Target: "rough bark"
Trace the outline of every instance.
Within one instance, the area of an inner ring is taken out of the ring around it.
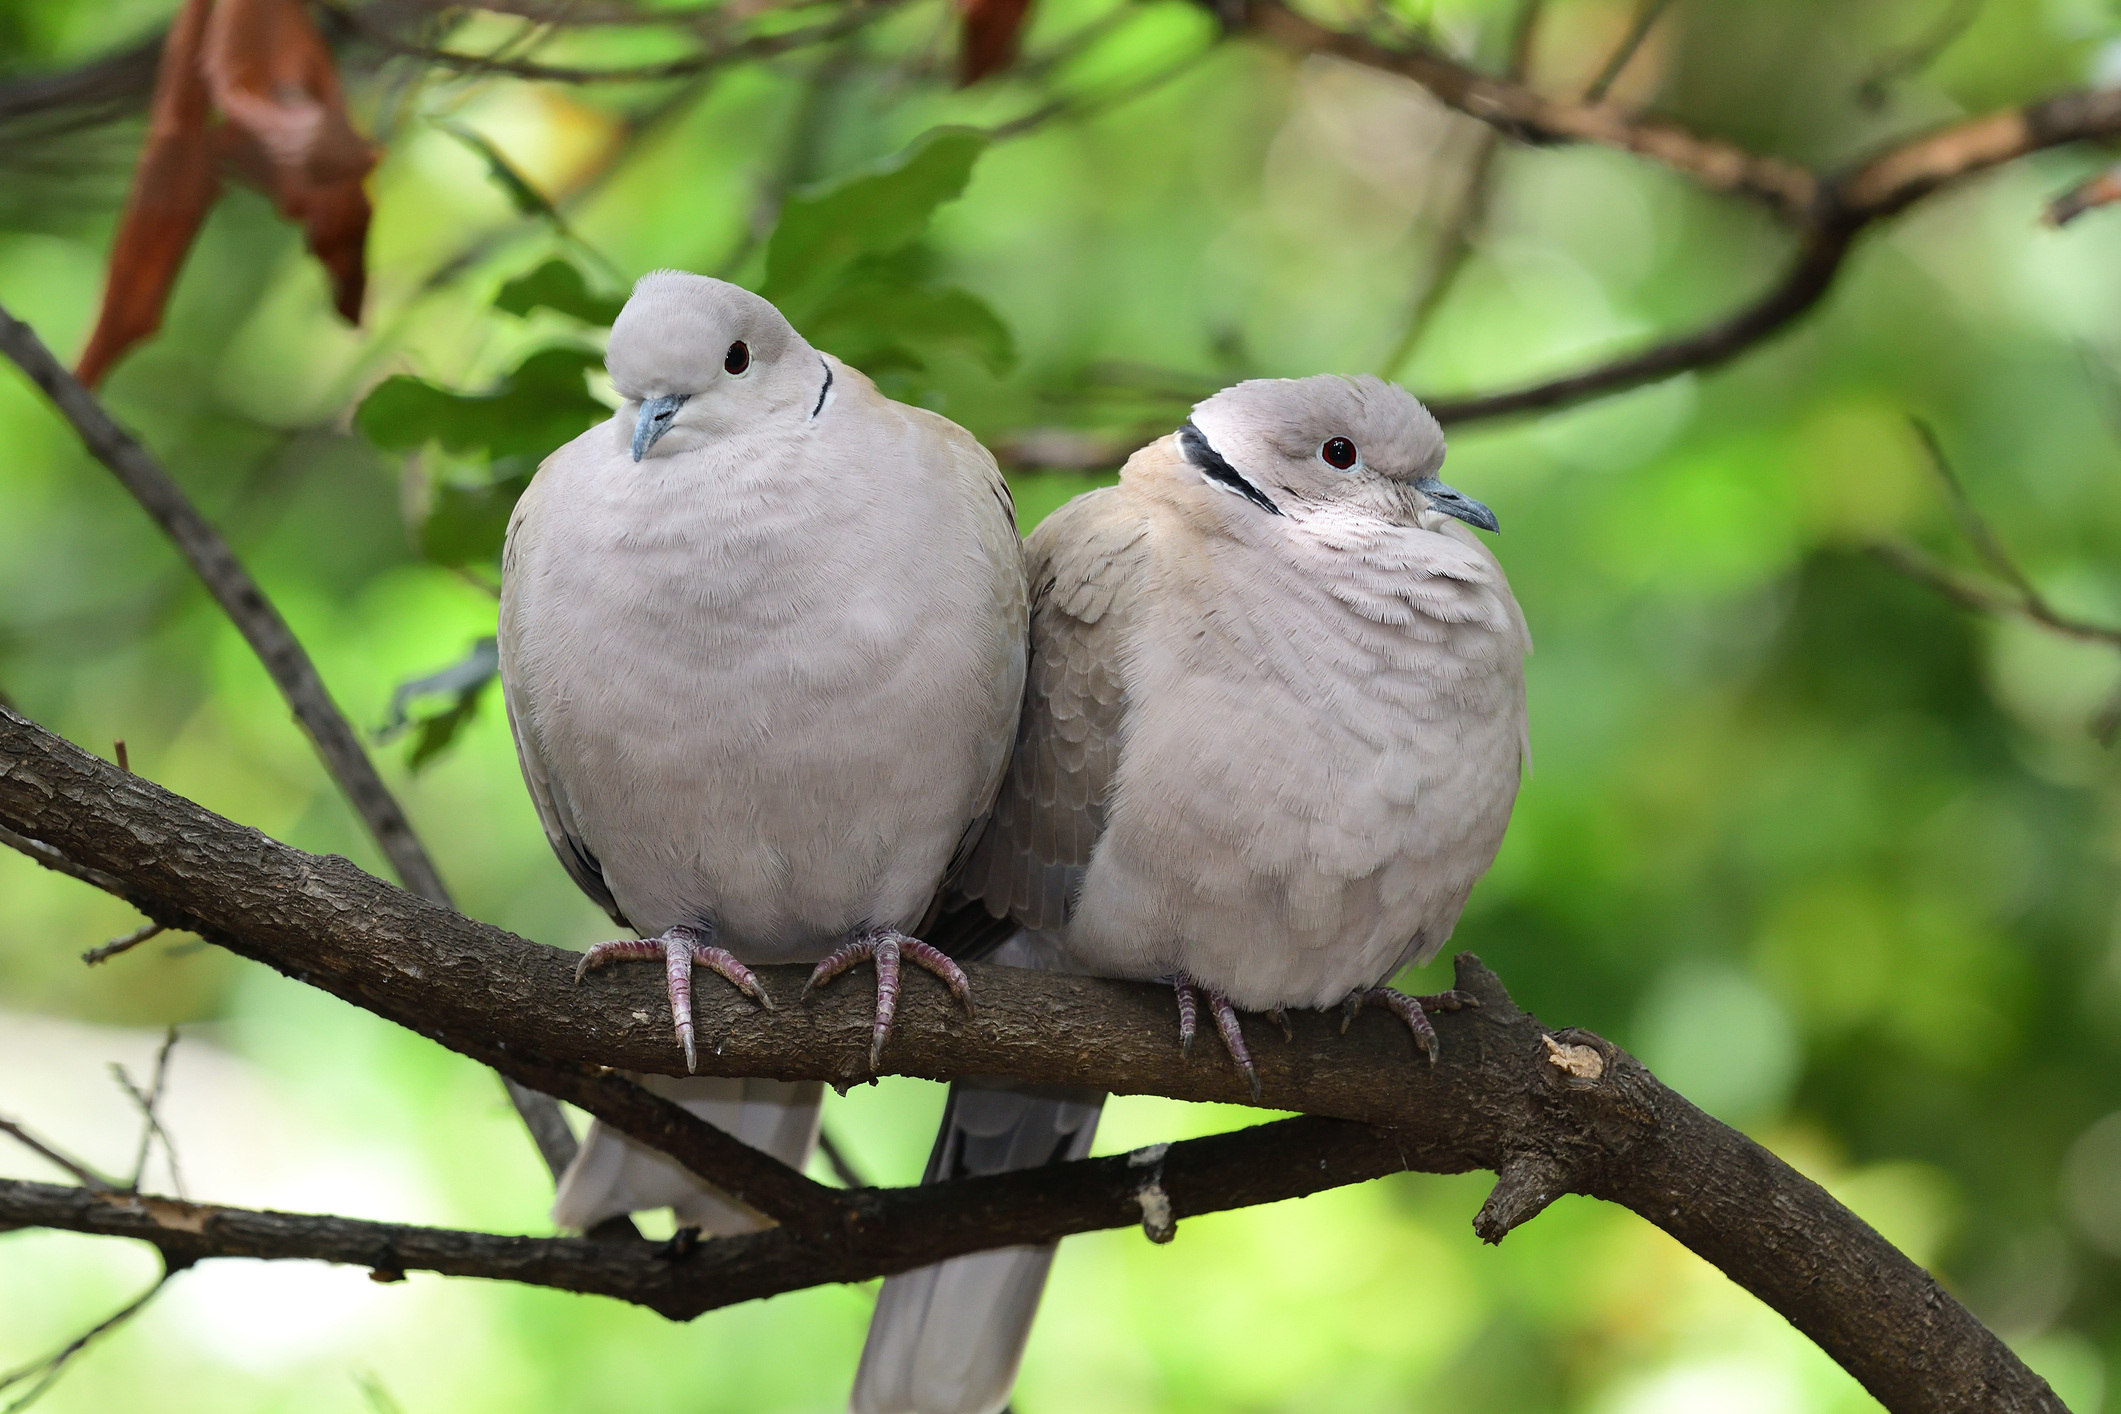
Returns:
[[[812,1203],[832,1217],[673,1249],[657,1267],[526,1239],[486,1239],[487,1269],[473,1272],[473,1237],[391,1228],[396,1263],[622,1295],[675,1316],[808,1285],[888,1274],[958,1253],[1144,1220],[1152,1183],[1177,1217],[1307,1193],[1405,1168],[1439,1173],[1492,1168],[1501,1178],[1475,1227],[1493,1242],[1566,1191],[1620,1202],[1670,1233],[1781,1312],[1894,1411],[2062,1410],[2051,1391],[1926,1273],[1808,1179],[1662,1085],[1626,1052],[1591,1034],[1548,1028],[1513,1004],[1498,979],[1466,955],[1457,980],[1482,1006],[1437,1017],[1441,1062],[1418,1064],[1403,1027],[1374,1009],[1343,1039],[1332,1017],[1297,1015],[1293,1042],[1255,1032],[1263,1105],[1308,1117],[1136,1154],[919,1189],[810,1194],[766,1168],[735,1177],[755,1202]],[[596,1105],[601,1066],[679,1074],[658,968],[612,969],[575,988],[571,955],[469,920],[370,877],[340,858],[308,855],[206,811],[0,710],[0,825],[114,880],[149,917],[202,935],[539,1085],[586,1081],[576,1096]],[[1178,1053],[1168,990],[975,965],[976,1020],[963,1017],[938,983],[910,984],[886,1062],[893,1072],[944,1080],[971,1073],[1245,1104],[1247,1087],[1211,1049]],[[869,996],[852,978],[798,1005],[764,1013],[728,989],[703,987],[696,1000],[705,1073],[848,1082],[866,1078]],[[0,1219],[103,1230],[118,1220],[106,1204],[62,1222],[0,1205]],[[764,968],[760,979],[786,1003],[795,1000],[803,969]],[[229,1217],[230,1242],[264,1243],[249,1218]],[[315,1242],[353,1242],[352,1229],[327,1228]],[[279,1255],[319,1255],[284,1237]],[[723,1157],[697,1152],[694,1167],[715,1170]],[[7,1204],[57,1201],[11,1190]]]

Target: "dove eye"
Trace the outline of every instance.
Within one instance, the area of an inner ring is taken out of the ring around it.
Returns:
[[[1335,468],[1345,470],[1354,466],[1358,458],[1357,448],[1348,438],[1336,437],[1325,441],[1320,450],[1321,458]]]
[[[732,375],[739,375],[745,372],[750,362],[750,354],[747,345],[742,341],[736,341],[730,346],[725,357],[724,364],[726,372]]]

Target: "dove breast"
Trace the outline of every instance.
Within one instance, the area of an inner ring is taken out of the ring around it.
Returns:
[[[1523,619],[1496,559],[1453,519],[1425,510],[1400,520],[1361,506],[1290,502],[1286,515],[1269,515],[1205,482],[1168,438],[1136,454],[1117,489],[1100,494],[1105,542],[1128,545],[1124,583],[1112,591],[1126,629],[1109,648],[1125,688],[1121,746],[1104,801],[1104,828],[1078,884],[1065,934],[1067,949],[1091,970],[1146,978],[1183,971],[1241,1007],[1328,1006],[1439,950],[1499,846],[1515,797],[1527,745],[1522,663],[1530,643]]]
[[[967,831],[989,806],[1011,744],[1023,676],[1025,595],[1021,552],[1006,489],[990,456],[965,432],[937,416],[885,400],[863,376],[828,356],[830,397],[675,455],[630,459],[625,415],[580,436],[547,459],[519,504],[509,534],[501,631],[504,677],[525,771],[562,859],[594,896],[600,884],[618,915],[649,936],[675,924],[712,923],[724,945],[752,962],[816,960],[860,925],[915,927]]]

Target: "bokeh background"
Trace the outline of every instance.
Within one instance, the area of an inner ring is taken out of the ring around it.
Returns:
[[[1597,1029],[1826,1185],[1942,1278],[2085,1414],[2121,1401],[2121,934],[2116,934],[2117,766],[2093,731],[2121,679],[2114,649],[1958,610],[1871,553],[1901,540],[1978,573],[1910,421],[1924,419],[2032,581],[2063,610],[2121,624],[2121,214],[2042,228],[2041,206],[2103,159],[2066,150],[1961,185],[1867,237],[1828,301],[1793,332],[1725,370],[1452,436],[1450,480],[1497,508],[1501,554],[1531,620],[1534,767],[1502,854],[1457,932],[1544,1018]],[[597,349],[593,321],[494,307],[506,283],[561,258],[605,294],[659,265],[761,282],[782,198],[862,172],[944,122],[1000,128],[924,235],[879,259],[918,288],[966,290],[985,308],[904,349],[852,315],[838,345],[999,446],[1083,461],[1175,425],[1190,400],[1240,376],[1376,371],[1438,396],[1514,384],[1710,319],[1769,281],[1787,241],[1764,214],[1618,152],[1500,147],[1401,80],[1220,37],[1209,13],[1178,0],[1040,0],[1014,74],[956,91],[947,9],[916,0],[846,40],[665,85],[569,86],[431,69],[335,30],[357,121],[382,142],[366,326],[336,320],[321,273],[260,196],[231,191],[186,263],[162,334],[120,365],[105,394],[227,531],[364,728],[382,724],[395,688],[459,660],[493,628],[491,509],[523,467],[500,446],[390,450],[352,414],[385,376],[483,391],[542,348]],[[1571,1198],[1491,1250],[1469,1228],[1487,1179],[1412,1176],[1185,1224],[1163,1249],[1126,1230],[1067,1242],[1023,1371],[1019,1411],[1422,1410],[1635,1414],[1849,1412],[1877,1406],[1778,1318],[1630,1213]],[[136,924],[124,906],[9,854],[0,858],[0,1111],[118,1171],[138,1131],[109,1066],[143,1077],[166,1024],[182,1023],[166,1111],[185,1192],[200,1199],[514,1231],[545,1232],[549,1183],[491,1075],[369,1015],[187,938],[164,938],[92,971],[79,952]],[[385,1287],[352,1270],[220,1261],[185,1274],[46,1396],[56,1411],[802,1411],[840,1407],[873,1293],[822,1288],[674,1324],[613,1302],[425,1276]],[[0,375],[0,690],[31,717],[238,821],[383,871],[264,674],[138,510],[12,370]],[[2103,0],[1676,0],[1615,89],[1695,125],[1826,169],[1930,123],[2121,75],[2121,14]],[[471,697],[452,739],[425,729],[376,748],[465,910],[536,939],[583,947],[608,928],[547,853],[491,692]],[[85,341],[142,120],[124,102],[57,120],[0,113],[0,299],[69,358]],[[39,1358],[153,1280],[153,1255],[117,1242],[34,1231],[0,1236],[0,1369]],[[0,82],[70,68],[158,33],[169,0],[4,0]],[[829,1102],[827,1125],[874,1178],[917,1177],[942,1088],[891,1079]],[[675,52],[653,27],[551,32],[503,15],[437,19],[437,43],[604,64]],[[1636,12],[1627,0],[1553,0],[1539,10],[1529,74],[1552,93],[1580,91]],[[1516,3],[1387,0],[1374,12],[1494,68],[1506,62]],[[1232,1126],[1246,1113],[1127,1098],[1107,1109],[1101,1151]],[[1024,526],[1111,472],[1017,473]],[[57,1177],[26,1151],[0,1145],[0,1174]]]

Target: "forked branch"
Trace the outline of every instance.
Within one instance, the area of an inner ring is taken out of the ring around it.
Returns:
[[[1894,1411],[2062,1410],[2049,1389],[1928,1275],[1817,1186],[1748,1139],[1695,1109],[1618,1048],[1588,1033],[1552,1030],[1516,1007],[1494,974],[1462,955],[1457,983],[1482,1005],[1440,1018],[1441,1062],[1418,1064],[1402,1029],[1373,1013],[1342,1038],[1332,1017],[1300,1014],[1292,1041],[1257,1048],[1262,1104],[1307,1117],[1133,1155],[902,1191],[799,1188],[760,1155],[725,1179],[731,1156],[696,1153],[686,1161],[711,1180],[742,1185],[754,1207],[783,1204],[791,1220],[764,1232],[658,1252],[653,1244],[481,1238],[478,1262],[463,1254],[472,1236],[394,1229],[387,1263],[369,1231],[314,1218],[305,1241],[344,1243],[336,1260],[507,1277],[624,1297],[675,1315],[824,1282],[878,1276],[966,1252],[1147,1220],[1158,1230],[1191,1214],[1283,1198],[1399,1170],[1502,1172],[1480,1231],[1494,1241],[1563,1191],[1621,1203],[1672,1234],[1787,1317]],[[116,880],[134,906],[544,1087],[583,1082],[569,1097],[603,1106],[591,1083],[608,1066],[674,1075],[684,1067],[660,1014],[660,976],[613,974],[576,990],[572,955],[526,941],[396,890],[338,858],[307,855],[210,813],[0,710],[0,824]],[[969,966],[981,1008],[966,1019],[937,983],[910,986],[887,1060],[890,1071],[936,1079],[983,1075],[1247,1104],[1246,1085],[1219,1057],[1182,1055],[1173,1044],[1169,992],[1154,986]],[[733,993],[707,989],[696,998],[705,1073],[846,1082],[865,1079],[870,1020],[863,997],[828,991],[769,1014]],[[224,1249],[252,1255],[330,1255],[289,1238],[284,1215],[214,1217],[185,1207],[169,1222],[91,1193],[9,1190],[0,1218],[146,1236],[176,1258]],[[793,997],[805,969],[764,968],[765,986]],[[284,1234],[273,1251],[258,1223]]]

